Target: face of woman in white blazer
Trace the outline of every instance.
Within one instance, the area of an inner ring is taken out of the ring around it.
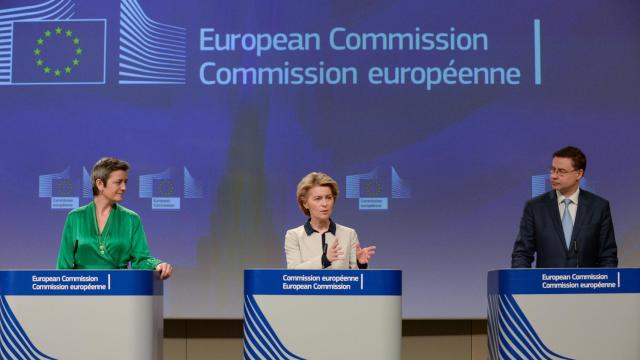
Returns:
[[[330,187],[317,185],[307,191],[307,198],[303,205],[309,210],[311,219],[315,221],[323,222],[328,221],[331,216],[335,202],[335,200]]]

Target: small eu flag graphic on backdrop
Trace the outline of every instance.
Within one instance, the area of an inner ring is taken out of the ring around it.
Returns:
[[[105,64],[106,24],[105,20],[67,20],[65,21],[17,21],[13,23],[12,75],[12,83],[17,84],[101,84],[105,83]]]
[[[153,194],[159,197],[168,197],[175,196],[175,187],[174,182],[170,179],[153,179]]]
[[[383,195],[381,182],[377,179],[363,179],[360,183],[360,197],[379,197]]]

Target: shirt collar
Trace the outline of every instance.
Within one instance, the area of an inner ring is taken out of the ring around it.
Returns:
[[[312,233],[319,232],[313,228],[310,223],[311,218],[305,223],[304,228],[306,233],[309,237]],[[336,225],[335,223],[331,218],[328,232],[332,233],[335,237],[336,231]]]
[[[573,204],[577,205],[578,203],[580,189],[578,186],[578,188],[571,196],[567,197],[566,197],[563,195],[558,191],[556,191],[557,196],[558,204],[560,204],[567,198],[569,198],[572,202]]]

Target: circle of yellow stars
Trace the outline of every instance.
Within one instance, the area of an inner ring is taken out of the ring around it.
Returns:
[[[170,196],[174,194],[175,188],[175,187],[172,181],[167,179],[164,179],[160,180],[158,185],[159,189],[158,188],[159,192],[162,196]]]
[[[73,193],[73,183],[68,179],[64,179],[56,183],[56,193],[62,196],[71,196]]]
[[[44,74],[50,74],[56,77],[60,77],[64,74],[71,74],[73,69],[80,64],[80,58],[83,53],[83,49],[80,45],[80,39],[76,36],[74,36],[72,31],[68,29],[64,31],[61,27],[57,26],[53,32],[47,29],[43,34],[44,36],[39,38],[36,40],[37,46],[34,50],[34,54],[36,58],[36,66],[42,68]],[[43,58],[44,52],[42,48],[45,44],[46,41],[52,39],[52,36],[64,38],[69,38],[72,42],[75,49],[74,52],[74,58],[70,64],[62,68],[52,68],[46,64]]]

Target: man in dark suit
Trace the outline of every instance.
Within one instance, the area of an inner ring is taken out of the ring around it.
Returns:
[[[564,267],[617,267],[618,261],[616,244],[609,202],[603,198],[579,188],[579,184],[585,172],[587,162],[586,157],[580,149],[568,146],[553,153],[552,165],[550,169],[550,179],[553,190],[532,199],[526,203],[520,225],[519,233],[515,242],[512,254],[512,268],[529,268],[535,259],[537,268]]]

